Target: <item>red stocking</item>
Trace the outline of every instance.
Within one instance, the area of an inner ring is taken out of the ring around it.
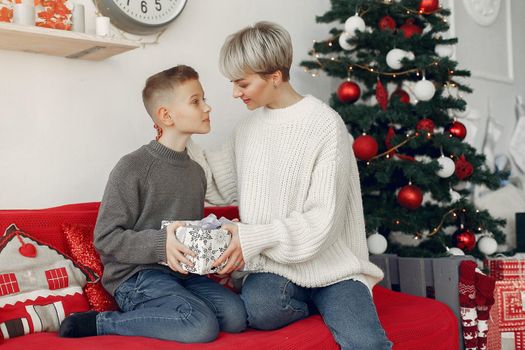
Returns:
[[[463,334],[465,350],[476,350],[478,342],[477,339],[477,334],[478,330],[477,325],[476,297],[475,278],[475,270],[477,266],[475,262],[469,260],[467,261],[461,261],[459,268],[459,282],[458,286],[459,292],[459,299],[461,314]]]
[[[475,276],[476,296],[477,307],[478,323],[477,327],[478,329],[477,337],[478,350],[486,350],[487,346],[487,338],[489,314],[491,308],[495,301],[494,299],[495,279],[479,272],[477,272]]]

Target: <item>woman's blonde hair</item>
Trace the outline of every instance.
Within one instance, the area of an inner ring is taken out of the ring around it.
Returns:
[[[240,30],[227,38],[221,49],[220,56],[220,69],[223,75],[233,81],[240,79],[247,73],[256,73],[262,76],[273,73],[277,71],[281,71],[283,81],[289,81],[289,73],[292,61],[293,53],[291,38],[288,32],[281,26],[271,22],[262,21]]]

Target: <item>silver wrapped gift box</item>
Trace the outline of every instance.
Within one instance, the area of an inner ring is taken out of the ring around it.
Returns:
[[[188,221],[186,225],[177,229],[176,234],[177,239],[195,253],[196,257],[187,256],[194,265],[191,267],[181,262],[181,267],[186,271],[197,274],[202,275],[219,272],[227,263],[224,263],[217,267],[212,268],[212,264],[225,252],[231,241],[231,236],[228,231],[218,228],[212,228],[208,225],[202,225],[202,221]],[[173,221],[162,221],[162,229]]]

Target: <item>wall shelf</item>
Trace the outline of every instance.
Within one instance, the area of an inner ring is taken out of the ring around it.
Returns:
[[[141,47],[140,45],[132,41],[109,38],[104,38],[93,35],[68,31],[44,28],[33,26],[26,26],[9,23],[0,22],[0,49],[36,53],[95,61],[99,61],[118,54]]]

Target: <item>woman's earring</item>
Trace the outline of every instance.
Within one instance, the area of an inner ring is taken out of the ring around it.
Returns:
[[[158,141],[161,137],[163,132],[162,128],[161,128],[156,124],[154,124],[154,128],[156,129],[157,133],[156,137],[156,141]]]

